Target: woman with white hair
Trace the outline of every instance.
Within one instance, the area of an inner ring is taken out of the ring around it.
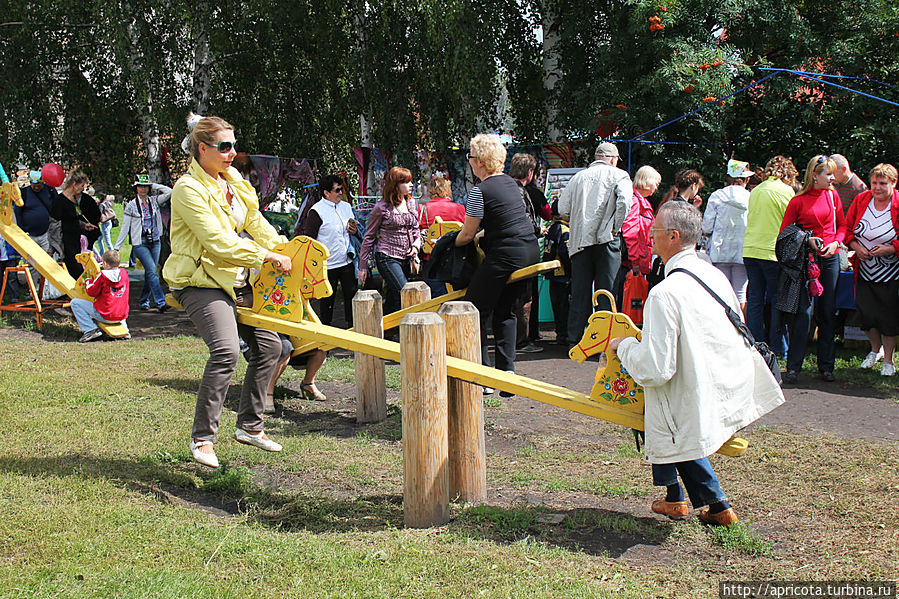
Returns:
[[[471,242],[482,228],[479,244],[486,257],[474,273],[465,297],[478,308],[480,315],[482,364],[493,366],[488,350],[487,335],[487,323],[491,321],[495,342],[495,368],[514,373],[517,320],[512,305],[524,290],[520,283],[507,285],[508,278],[514,271],[539,262],[539,250],[533,224],[526,211],[521,190],[515,180],[503,172],[506,150],[496,134],[480,134],[471,139],[468,159],[472,170],[481,182],[469,191],[464,224],[456,239],[456,246],[462,246]]]

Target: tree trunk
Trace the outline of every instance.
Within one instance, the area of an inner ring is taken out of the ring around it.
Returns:
[[[151,182],[162,182],[166,179],[161,159],[158,123],[155,116],[151,84],[144,75],[141,66],[143,61],[140,51],[142,41],[133,21],[127,25],[128,41],[128,58],[132,84],[134,91],[134,104],[137,110],[147,169]]]
[[[553,142],[560,141],[562,133],[558,126],[558,112],[556,87],[562,75],[558,45],[560,41],[559,24],[553,0],[544,0],[542,3],[544,87],[547,93],[546,119],[545,123],[548,139]]]
[[[204,26],[200,25],[194,37],[194,48],[192,96],[193,111],[197,114],[206,116],[210,107],[210,94],[212,63],[208,40],[208,35]]]

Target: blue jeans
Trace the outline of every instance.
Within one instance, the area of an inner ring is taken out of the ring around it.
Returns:
[[[101,234],[95,243],[95,249],[99,249],[100,256],[108,250],[113,249],[113,243],[111,237],[112,221],[100,222],[100,228]]]
[[[392,257],[380,252],[375,252],[375,261],[379,272],[385,283],[385,295],[386,293],[384,312],[385,315],[398,311],[401,305],[400,292],[405,285],[411,275],[410,268],[410,258],[400,260]]]
[[[767,342],[772,351],[780,358],[784,357],[787,344],[787,336],[785,331],[778,331],[781,327],[781,321],[779,312],[776,308],[777,293],[780,270],[779,264],[775,261],[744,257],[743,259],[748,279],[746,317],[747,325],[754,338],[758,341],[763,341]],[[765,305],[771,302],[770,325],[767,332],[765,326]]]
[[[132,254],[142,263],[144,270],[144,282],[139,302],[142,307],[149,307],[150,299],[151,294],[157,308],[165,305],[165,295],[161,286],[158,270],[158,262],[160,253],[161,245],[160,241],[156,241],[149,245],[136,245],[132,247]]]
[[[83,334],[98,328],[96,322],[109,323],[97,311],[94,306],[93,302],[78,298],[73,298],[70,307]],[[120,323],[127,329],[127,325],[125,320]]]
[[[835,359],[835,345],[834,340],[836,303],[835,294],[839,273],[839,255],[828,258],[818,256],[816,260],[821,272],[819,280],[823,288],[823,294],[814,303],[808,293],[800,294],[799,310],[790,327],[790,342],[787,360],[787,370],[800,371],[806,351],[812,316],[816,304],[817,308],[816,320],[818,327],[818,339],[817,346],[818,368],[820,372],[833,372]]]
[[[678,472],[694,508],[698,508],[727,499],[707,457],[697,460],[663,464],[652,464],[653,485],[658,486],[669,486],[677,483]]]

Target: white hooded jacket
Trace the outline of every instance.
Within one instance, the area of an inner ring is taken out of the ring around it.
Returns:
[[[731,185],[724,188],[717,190],[710,195],[702,221],[702,234],[709,237],[707,248],[709,257],[713,263],[733,263],[742,264],[743,241],[747,224],[747,217],[750,193],[744,187],[737,185]]]
[[[690,276],[684,273],[669,274],[673,268],[682,268],[696,274],[739,314],[740,307],[730,283],[718,269],[700,258],[692,248],[671,257],[665,267],[666,278],[650,291],[644,310],[644,325],[641,341],[631,338],[623,340],[617,350],[621,362],[636,382],[644,387],[645,395],[644,423],[646,435],[645,454],[650,463],[671,463],[701,459],[716,451],[736,432],[784,402],[783,393],[760,354],[748,344],[728,319],[722,306]]]

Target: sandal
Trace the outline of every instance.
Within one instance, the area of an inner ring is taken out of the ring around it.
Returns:
[[[314,383],[301,382],[301,389],[305,398],[309,400],[322,401],[326,401],[327,399],[325,395],[318,390]]]

